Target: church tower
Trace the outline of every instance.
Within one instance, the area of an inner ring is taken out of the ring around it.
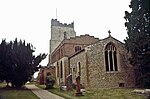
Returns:
[[[56,20],[58,19],[52,19],[51,22],[51,33],[50,46],[49,55],[50,53],[49,58],[49,63],[52,63],[50,62],[51,58],[50,59],[51,55],[51,54],[57,47],[64,39],[69,39],[71,37],[75,37],[76,35],[76,34],[74,30],[74,23],[72,22],[71,24],[61,23],[58,21]]]

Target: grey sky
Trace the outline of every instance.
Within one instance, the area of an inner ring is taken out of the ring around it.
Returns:
[[[50,22],[52,18],[56,19],[56,8],[57,10],[57,18],[60,22],[65,23],[70,23],[74,21],[75,29],[77,35],[80,35],[89,34],[93,36],[98,37],[101,39],[107,37],[108,35],[108,30],[111,30],[111,35],[117,39],[121,41],[123,41],[127,35],[125,26],[124,25],[125,21],[123,17],[124,17],[124,12],[129,9],[128,5],[129,5],[131,0],[0,0],[0,39],[4,38],[8,41],[13,40],[16,38],[24,40],[29,43],[32,43],[35,48],[36,46],[36,53],[34,54],[43,53],[49,53],[50,28],[51,25]],[[47,65],[48,57],[47,58],[47,59],[42,62],[42,65]]]

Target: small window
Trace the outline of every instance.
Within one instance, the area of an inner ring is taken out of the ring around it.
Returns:
[[[68,33],[64,32],[64,39],[67,39],[67,34]]]
[[[59,65],[57,61],[57,77],[59,77]]]
[[[76,46],[75,48],[75,52],[77,52],[81,50],[81,47],[80,46]]]
[[[79,76],[81,76],[81,64],[82,63],[78,62],[78,67],[79,71],[78,72]]]
[[[60,78],[63,78],[63,69],[62,62],[61,60],[60,69]]]
[[[73,72],[75,72],[75,68],[73,68]]]
[[[126,85],[123,83],[119,83],[119,87],[124,87]]]

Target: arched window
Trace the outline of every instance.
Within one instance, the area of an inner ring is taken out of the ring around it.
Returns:
[[[117,50],[113,43],[108,43],[105,48],[105,61],[106,71],[118,71],[117,60]]]

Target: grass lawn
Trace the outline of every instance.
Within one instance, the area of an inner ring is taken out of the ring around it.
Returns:
[[[0,99],[39,99],[37,96],[33,94],[30,90],[26,89],[19,89],[5,88],[6,84],[2,83],[0,83]]]
[[[133,93],[131,92],[135,89],[120,88],[109,88],[97,89],[89,90],[83,93],[84,96],[76,97],[75,95],[76,91],[75,90],[71,91],[67,92],[69,91],[60,91],[58,87],[57,89],[56,86],[54,89],[50,89],[47,91],[49,91],[60,96],[64,97],[66,99],[146,99],[146,97],[145,96]],[[45,88],[45,85],[36,85],[41,88]]]

